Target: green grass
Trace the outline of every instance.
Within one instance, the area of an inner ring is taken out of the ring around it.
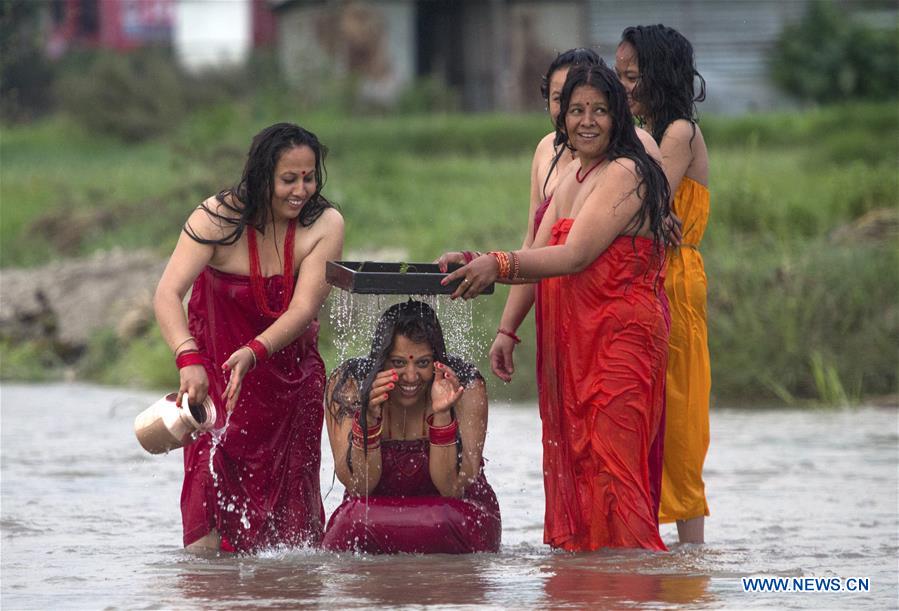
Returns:
[[[346,251],[373,251],[386,246],[405,249],[408,261],[430,261],[446,249],[516,248],[526,222],[530,156],[549,123],[543,115],[418,115],[404,118],[295,112],[262,95],[251,103],[224,105],[195,115],[167,137],[133,146],[85,132],[63,118],[3,129],[0,135],[0,260],[3,266],[34,266],[61,256],[78,256],[113,247],[152,248],[165,257],[174,245],[180,224],[201,199],[237,180],[251,135],[277,120],[293,120],[313,130],[330,149],[326,194],[339,204],[347,223]],[[711,153],[712,216],[703,246],[709,281],[710,335],[715,402],[853,402],[869,394],[896,393],[899,329],[896,239],[834,241],[834,232],[872,210],[898,207],[899,114],[893,104],[867,104],[736,118],[704,116],[702,125]],[[168,355],[156,331],[124,344],[110,332],[96,335],[75,367],[79,376],[100,381],[159,386],[175,378]],[[65,367],[33,346],[3,345],[0,377],[18,379],[60,375]],[[508,388],[491,381],[495,398],[533,397],[534,332],[531,318],[522,327],[516,380]],[[486,351],[507,291],[501,286],[494,297],[476,301],[476,335]],[[324,314],[321,345],[329,367],[333,367],[332,331]]]

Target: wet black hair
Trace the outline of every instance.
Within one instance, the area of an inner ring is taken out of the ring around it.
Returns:
[[[688,120],[695,125],[697,114],[696,103],[704,101],[706,93],[706,82],[696,68],[693,46],[685,37],[673,28],[659,24],[655,25],[627,27],[622,33],[621,39],[633,45],[636,50],[640,79],[631,95],[639,103],[647,114],[643,119],[650,123],[653,137],[659,144],[670,123],[680,119]],[[699,92],[695,91],[695,81],[699,82]]]
[[[424,302],[410,299],[391,306],[379,318],[372,339],[369,356],[350,359],[340,366],[332,377],[331,403],[337,406],[335,416],[345,416],[359,414],[360,425],[366,431],[368,398],[375,378],[383,369],[389,357],[397,336],[402,336],[416,343],[426,343],[432,348],[434,360],[446,364],[454,371],[464,388],[483,378],[475,366],[461,358],[447,353],[445,341],[440,323],[433,308]],[[351,378],[359,390],[353,391],[345,386]],[[457,457],[461,457],[461,441],[457,438]],[[350,465],[350,450],[346,461]]]
[[[284,152],[295,147],[307,146],[314,152],[315,166],[316,191],[303,207],[299,217],[300,226],[308,227],[316,221],[325,209],[334,206],[322,193],[326,178],[324,160],[327,154],[327,149],[312,132],[292,123],[278,123],[264,129],[253,138],[244,167],[241,179],[234,187],[220,191],[216,196],[217,201],[229,212],[224,214],[214,210],[204,202],[201,206],[211,217],[233,227],[232,231],[220,239],[205,239],[198,236],[187,223],[183,230],[195,241],[205,244],[231,245],[238,241],[248,224],[263,232],[269,219],[271,201],[274,195],[274,176],[276,165]]]
[[[620,158],[631,159],[635,164],[638,177],[637,192],[642,202],[640,208],[624,232],[633,231],[634,236],[648,219],[653,239],[660,248],[667,246],[670,240],[669,232],[664,222],[670,211],[670,187],[661,165],[647,153],[637,134],[627,100],[627,93],[613,70],[602,61],[598,64],[575,66],[569,72],[560,98],[560,111],[556,123],[557,137],[568,147],[569,143],[565,120],[575,88],[583,86],[593,87],[604,95],[608,103],[608,112],[612,123],[606,157],[610,161]],[[565,152],[563,147],[557,157]]]
[[[587,48],[573,48],[558,54],[554,60],[550,63],[546,73],[542,76],[540,88],[541,95],[545,101],[549,101],[549,87],[552,77],[557,70],[579,64],[594,64],[600,62],[600,57],[594,50]]]

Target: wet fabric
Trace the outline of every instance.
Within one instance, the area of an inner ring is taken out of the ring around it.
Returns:
[[[536,209],[534,214],[533,233],[532,237],[536,237],[538,231],[543,219],[552,199],[552,194],[549,194],[539,205]]]
[[[650,486],[655,516],[659,513],[663,475],[663,463],[665,432],[666,421],[665,416],[665,407],[663,403],[659,429],[651,444],[649,459],[649,468]],[[536,208],[534,216],[534,235],[535,237],[552,199],[552,193]],[[663,292],[662,297],[664,313],[667,321],[670,326],[670,316],[667,298]],[[539,376],[538,378],[538,392],[539,390]]]
[[[208,433],[184,448],[185,476],[181,498],[185,546],[216,529],[237,551],[250,551],[274,545],[319,544],[323,530],[324,514],[319,485],[321,434],[323,423],[324,366],[317,349],[318,324],[316,320],[303,335],[264,361],[245,376],[240,395],[221,442],[213,450],[212,437]],[[188,309],[189,328],[199,347],[213,361],[206,368],[210,383],[209,392],[217,407],[217,429],[225,425],[225,405],[221,398],[226,382],[220,368],[231,353],[269,327],[274,320],[257,311],[248,276],[225,273],[207,266],[194,283]],[[265,278],[264,287],[269,304],[281,303],[283,276]]]
[[[665,289],[669,299],[671,312],[671,330],[667,378],[667,406],[664,465],[660,515],[660,522],[669,522],[709,515],[702,472],[709,443],[709,408],[711,377],[707,332],[707,282],[702,257],[698,249],[709,218],[709,191],[705,186],[685,177],[675,194],[674,211],[683,222],[683,239],[681,247],[669,250]]]
[[[654,242],[645,238],[618,237],[589,267],[579,273],[542,280],[538,285],[537,310],[539,405],[543,426],[544,476],[546,499],[544,541],[552,546],[572,551],[595,550],[606,546],[666,550],[660,537],[652,497],[649,468],[650,449],[660,426],[664,400],[664,385],[667,360],[668,326],[665,314],[662,284],[664,277]],[[564,244],[574,220],[565,217],[555,223],[550,244]]]
[[[467,488],[462,499],[441,496],[431,480],[429,469],[429,443],[427,439],[409,440],[381,440],[382,474],[377,486],[367,498],[346,494],[343,502],[330,517],[322,546],[331,551],[356,551],[375,554],[394,553],[452,553],[495,552],[499,550],[501,535],[501,520],[497,500],[483,473]]]

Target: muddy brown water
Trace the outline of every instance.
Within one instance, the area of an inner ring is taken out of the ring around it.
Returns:
[[[0,385],[1,466],[0,606],[5,609],[276,608],[573,608],[897,608],[897,483],[899,423],[895,409],[813,410],[761,410],[719,409],[712,413],[712,443],[706,475],[711,510],[705,546],[677,545],[674,526],[661,528],[671,552],[605,551],[588,554],[556,553],[542,544],[543,507],[539,416],[534,405],[493,404],[486,448],[487,476],[497,492],[503,516],[503,545],[499,554],[371,557],[306,549],[272,549],[252,557],[198,556],[182,550],[179,506],[181,451],[154,457],[141,450],[131,431],[133,417],[162,394],[84,385]],[[805,584],[806,579],[867,578],[868,592],[744,592],[742,577],[778,577]],[[327,492],[332,480],[332,460],[323,445],[322,489]],[[338,482],[324,500],[328,515],[338,505],[342,491]]]

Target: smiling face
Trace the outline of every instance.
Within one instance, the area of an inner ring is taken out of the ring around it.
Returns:
[[[549,81],[548,100],[548,108],[554,126],[560,110],[560,100],[563,87],[569,71],[569,66],[564,66],[557,69],[551,76]]]
[[[606,96],[597,89],[589,85],[581,85],[574,88],[565,118],[565,125],[570,143],[577,152],[582,161],[590,161],[596,159],[605,153],[609,145],[613,122],[609,112],[609,106]]]
[[[315,155],[312,149],[307,145],[291,147],[282,153],[276,165],[274,175],[274,192],[271,204],[273,216],[277,219],[290,220],[298,217],[303,207],[317,190],[317,184],[315,174]]]
[[[415,342],[402,335],[396,335],[388,357],[384,365],[384,370],[395,369],[398,376],[395,388],[390,392],[390,399],[392,404],[407,407],[426,404],[434,376],[434,359],[432,347],[427,342]]]
[[[633,44],[627,41],[623,41],[618,47],[616,52],[615,71],[620,81],[626,90],[628,98],[628,104],[632,114],[640,117],[644,116],[643,109],[639,102],[635,98],[634,94],[641,80],[640,69],[638,61],[637,51]]]

